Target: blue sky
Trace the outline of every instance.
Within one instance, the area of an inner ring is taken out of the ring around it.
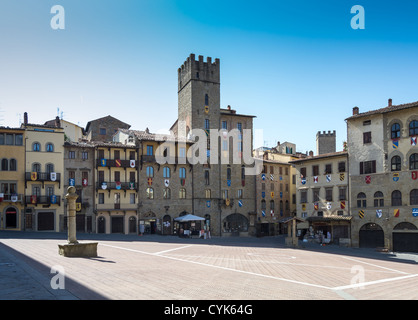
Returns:
[[[0,6],[0,124],[8,126],[18,126],[24,112],[28,112],[30,122],[41,123],[54,118],[59,110],[65,119],[83,126],[90,120],[110,115],[130,124],[133,129],[167,130],[177,118],[177,69],[191,53],[221,59],[221,108],[230,105],[240,113],[255,115],[254,128],[263,130],[264,140],[269,147],[284,141],[296,143],[298,151],[304,152],[315,149],[315,136],[318,131],[337,130],[337,150],[342,150],[342,143],[346,138],[346,125],[344,119],[350,116],[354,106],[359,106],[360,112],[386,106],[388,98],[392,98],[394,105],[417,101],[418,47],[418,3],[408,0],[392,1],[342,0],[317,1],[305,0],[246,1],[224,0],[203,1],[181,0],[53,0],[2,0]],[[65,10],[65,30],[53,30],[49,24],[53,16],[50,12],[53,5],[61,5]],[[350,27],[353,5],[363,5],[365,12],[365,30],[355,30]]]

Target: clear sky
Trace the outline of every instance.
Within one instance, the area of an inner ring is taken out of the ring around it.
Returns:
[[[254,128],[263,130],[264,140],[267,146],[286,141],[296,143],[298,151],[304,152],[315,149],[315,136],[318,131],[337,130],[337,150],[342,150],[342,143],[346,138],[346,124],[344,119],[351,115],[353,106],[358,106],[361,112],[386,106],[388,98],[393,98],[393,105],[418,101],[418,2],[409,0],[392,1],[340,0],[315,1],[311,0],[267,0],[255,1],[217,0],[207,1],[185,0],[0,0],[0,125],[17,127],[26,110],[32,123],[43,123],[62,113],[64,119],[84,127],[88,121],[110,115],[130,124],[133,129],[143,130],[147,127],[153,132],[168,130],[177,118],[177,69],[191,53],[221,59],[221,108],[230,105],[240,113],[255,115]],[[365,30],[351,29],[351,8],[355,5],[362,5],[365,11]],[[51,7],[61,5],[65,10],[65,30],[51,29]]]

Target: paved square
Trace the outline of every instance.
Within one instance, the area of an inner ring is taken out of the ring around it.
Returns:
[[[84,235],[85,240],[98,240],[98,258],[68,258],[58,255],[58,244],[65,242],[65,234],[0,233],[0,272],[3,278],[16,267],[20,267],[24,277],[35,276],[40,288],[21,290],[21,299],[36,299],[37,289],[42,299],[62,299],[117,299],[162,300],[255,300],[320,299],[338,300],[343,299],[418,299],[418,278],[417,255],[397,255],[377,252],[370,249],[342,248],[335,246],[321,247],[317,245],[308,245],[302,249],[286,248],[282,237],[264,238],[244,238],[180,239],[176,237],[150,236]],[[65,271],[65,290],[51,289],[51,268],[57,266]],[[10,287],[15,280],[3,282],[1,299],[7,299],[5,284]]]

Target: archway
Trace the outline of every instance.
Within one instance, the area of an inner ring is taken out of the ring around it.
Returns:
[[[163,235],[171,235],[172,233],[172,225],[171,216],[169,215],[165,215],[163,218]]]
[[[234,213],[227,216],[223,221],[223,232],[227,233],[231,233],[234,235],[239,235],[239,232],[246,232],[248,231],[249,221],[244,215],[238,213]]]
[[[359,246],[365,248],[369,248],[384,247],[384,232],[383,230],[378,224],[374,223],[367,223],[360,228],[359,233]]]
[[[97,232],[100,233],[105,233],[105,218],[102,216],[101,215],[98,219],[98,227]]]
[[[418,252],[418,228],[413,224],[409,222],[401,222],[396,225],[393,230],[392,236],[393,242],[393,251],[402,252]]]
[[[5,228],[17,228],[17,209],[13,207],[7,207],[5,213],[6,217],[5,222]]]

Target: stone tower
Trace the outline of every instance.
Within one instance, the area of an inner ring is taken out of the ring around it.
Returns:
[[[195,55],[191,54],[184,63],[178,70],[178,109],[179,133],[184,132],[188,134],[190,130],[194,128],[205,129],[205,122],[212,129],[219,129],[220,107],[220,60],[216,58],[214,64],[209,56],[205,63],[201,55],[196,62]],[[181,127],[183,122],[186,126],[186,128]]]
[[[316,136],[316,139],[317,155],[336,152],[336,131],[334,130],[333,132],[329,131],[327,132],[325,131],[324,130],[322,134],[319,130]]]

